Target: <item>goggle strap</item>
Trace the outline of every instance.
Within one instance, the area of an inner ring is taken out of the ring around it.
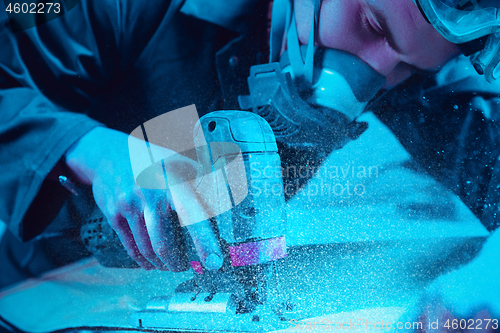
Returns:
[[[471,59],[475,69],[480,74],[484,74],[488,82],[492,83],[494,81],[499,78],[498,72],[500,64],[500,33],[496,33],[489,36],[484,49],[475,57]]]
[[[432,24],[431,23],[429,20],[422,7],[419,0],[413,0],[414,3],[418,8],[421,14],[424,18],[428,24]]]
[[[306,53],[305,66],[305,79],[308,83],[312,84],[313,80],[314,62],[314,47],[316,39],[319,22],[319,17],[321,5],[321,0],[315,0],[314,4],[314,8],[312,21],[310,34]]]

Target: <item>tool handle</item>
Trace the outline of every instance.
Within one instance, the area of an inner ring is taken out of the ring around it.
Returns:
[[[97,261],[102,265],[106,267],[121,268],[138,268],[140,267],[132,258],[128,256],[127,252],[114,230],[110,226],[106,218],[99,208],[96,206],[91,214],[84,222],[80,230],[80,235],[83,243],[86,249],[93,254]]]

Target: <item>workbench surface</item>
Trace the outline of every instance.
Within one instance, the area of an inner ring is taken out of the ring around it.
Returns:
[[[455,194],[447,190],[419,168],[389,130],[372,113],[365,113],[360,120],[369,122],[369,129],[357,140],[350,143],[343,149],[332,153],[320,170],[304,189],[287,203],[288,228],[287,237],[288,257],[278,262],[280,288],[294,307],[288,316],[303,321],[303,325],[329,319],[332,323],[354,321],[360,319],[373,322],[395,322],[410,315],[423,288],[438,275],[459,266],[472,259],[489,233]],[[25,331],[44,332],[74,327],[113,327],[132,329],[129,313],[144,306],[150,298],[171,293],[178,284],[191,276],[191,272],[175,273],[168,272],[103,268],[92,259],[88,259],[49,273],[40,278],[23,282],[0,293],[0,316]],[[287,331],[297,331],[297,327],[291,324]]]

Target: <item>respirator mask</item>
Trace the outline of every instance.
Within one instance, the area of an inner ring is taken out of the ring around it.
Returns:
[[[248,81],[250,96],[239,96],[240,107],[244,110],[251,110],[265,119],[273,129],[280,151],[283,167],[293,166],[310,167],[318,166],[333,150],[341,148],[350,141],[356,139],[367,127],[367,123],[355,121],[368,103],[384,85],[386,79],[365,62],[356,56],[345,51],[315,46],[318,25],[321,0],[314,0],[313,19],[308,44],[300,46],[293,9],[293,0],[275,0],[273,4],[270,43],[270,59],[269,63],[251,67]],[[285,185],[290,182],[297,182],[297,188],[301,187],[308,179],[288,179],[284,176]],[[286,31],[286,51],[281,54],[283,37]]]

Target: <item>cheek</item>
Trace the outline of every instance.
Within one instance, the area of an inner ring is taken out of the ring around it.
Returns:
[[[359,4],[357,0],[333,0],[329,1],[323,1],[321,7],[318,34],[316,44],[326,47],[354,51],[358,46],[356,42],[359,38],[358,34],[359,32],[358,20],[359,12]],[[296,17],[299,40],[301,44],[308,44],[311,26],[313,11],[312,1],[308,0],[305,1],[299,0],[296,3]]]
[[[313,9],[309,3],[303,0],[296,0],[294,3],[294,11],[296,22],[297,29],[299,40],[302,44],[307,43],[308,34],[307,32],[311,25],[311,21]]]
[[[383,88],[387,89],[392,88],[401,83],[412,75],[413,71],[408,68],[404,66],[396,66],[396,67],[391,73],[386,76],[387,80]]]

